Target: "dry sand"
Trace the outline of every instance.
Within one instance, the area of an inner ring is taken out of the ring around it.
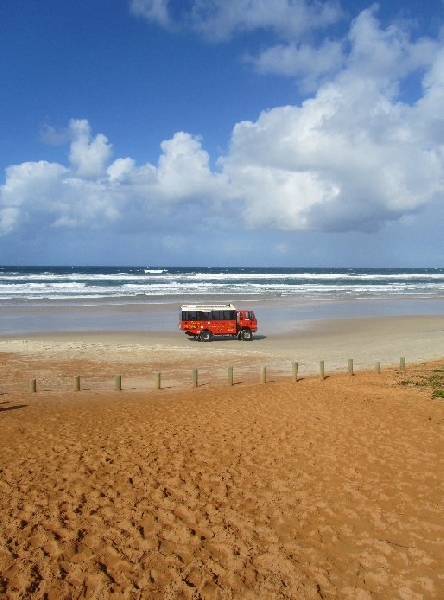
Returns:
[[[200,344],[175,334],[83,334],[0,339],[0,394],[1,445],[0,458],[0,598],[163,598],[415,599],[444,598],[444,399],[432,396],[431,382],[444,378],[443,320],[426,316],[418,319],[385,319],[328,323],[297,335],[258,338],[250,344],[231,340]],[[327,377],[322,382],[316,374],[319,360],[325,360]],[[153,389],[153,371],[162,371],[162,390]],[[235,366],[235,385],[228,386],[226,366]],[[259,366],[267,364],[267,384],[259,384]],[[299,361],[299,382],[292,380],[290,364]],[[199,387],[193,389],[190,370],[199,368]],[[82,391],[73,391],[73,375],[81,375]],[[113,391],[115,374],[122,375],[122,391]],[[354,358],[355,376],[347,375],[347,358]],[[28,379],[37,378],[37,393],[28,392]],[[406,374],[399,371],[399,356],[406,356]],[[372,368],[379,359],[382,369],[379,375]]]

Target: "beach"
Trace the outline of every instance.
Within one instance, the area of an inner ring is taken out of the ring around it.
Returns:
[[[444,594],[444,449],[443,445],[444,399],[432,393],[444,375],[444,316],[428,315],[295,320],[289,328],[265,326],[250,343],[225,338],[208,343],[193,342],[177,330],[40,331],[0,337],[1,494],[0,595],[5,598],[308,598],[442,598]],[[234,374],[232,386],[226,374],[231,366]],[[36,380],[36,392],[30,391],[29,381]],[[74,388],[75,377],[80,377],[80,391]],[[325,367],[324,378],[319,377],[321,360]],[[160,390],[156,386],[156,373],[161,373]],[[298,362],[297,382],[291,368]],[[353,375],[349,371],[349,359],[353,359]]]

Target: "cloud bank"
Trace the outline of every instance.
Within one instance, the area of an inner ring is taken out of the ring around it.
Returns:
[[[188,231],[217,222],[220,228],[235,222],[250,228],[265,228],[290,231],[311,230],[330,232],[377,231],[386,223],[414,215],[432,201],[443,198],[444,175],[444,43],[438,39],[415,39],[404,23],[382,28],[375,8],[363,11],[351,24],[344,39],[325,41],[317,47],[294,39],[301,35],[301,23],[329,24],[341,16],[335,3],[314,4],[284,0],[272,4],[259,0],[241,2],[216,0],[204,3],[195,1],[187,13],[188,26],[207,36],[217,28],[220,41],[242,31],[270,27],[286,40],[248,59],[262,73],[297,77],[302,87],[315,90],[301,104],[274,108],[261,113],[255,121],[243,121],[234,125],[227,153],[211,160],[200,137],[181,131],[161,142],[158,163],[138,165],[132,157],[113,157],[113,146],[104,133],[94,134],[87,119],[71,119],[67,132],[48,131],[48,138],[66,139],[69,146],[67,165],[42,160],[9,166],[0,189],[0,234],[7,235],[35,224],[42,228],[115,227],[125,230],[140,231],[178,224]],[[167,0],[133,0],[132,11],[167,28],[178,25]],[[415,76],[419,82],[417,98],[406,97],[404,81]]]

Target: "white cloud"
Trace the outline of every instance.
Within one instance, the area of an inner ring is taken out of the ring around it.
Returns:
[[[184,8],[176,10],[176,18],[173,18],[170,0],[132,0],[131,5],[134,14],[166,27],[187,27],[200,33],[212,42],[228,40],[233,34],[240,32],[250,32],[258,29],[272,31],[281,37],[287,39],[306,34],[308,30],[323,28],[337,21],[342,14],[338,2],[332,1],[319,2],[307,0],[240,0],[195,0],[186,4]]]
[[[6,168],[6,184],[0,187],[0,233],[8,234],[23,224],[33,220],[37,214],[49,212],[59,193],[59,183],[66,170],[63,166],[42,161],[28,162]]]
[[[372,8],[362,11],[356,19],[352,22],[348,36],[348,40],[351,46],[348,62],[348,69],[353,73],[357,72],[361,77],[366,76],[381,80],[387,78],[391,80],[400,79],[417,70],[430,66],[436,55],[437,42],[427,39],[422,39],[412,42],[411,33],[406,24],[393,24],[382,30],[376,15],[378,6],[373,6]]]
[[[103,134],[99,134],[92,140],[89,123],[85,120],[71,120],[69,129],[72,137],[69,159],[78,176],[89,178],[96,178],[102,176],[105,172],[106,165],[112,153],[112,148]]]
[[[148,20],[167,27],[170,23],[168,11],[169,0],[131,0],[131,9],[134,14],[142,17]]]
[[[297,44],[293,43],[276,45],[268,48],[260,53],[258,57],[248,57],[246,60],[254,65],[258,72],[264,75],[280,75],[290,77],[297,77],[299,86],[304,91],[312,91],[316,89],[322,79],[339,71],[342,66],[343,60],[342,43],[326,39],[318,49],[307,44]]]
[[[427,40],[411,41],[406,31],[392,26],[382,31],[373,11],[364,11],[352,25],[349,36],[351,47],[346,65],[338,75],[319,89],[315,97],[307,100],[300,106],[281,107],[262,113],[257,121],[240,123],[234,128],[229,155],[221,160],[224,170],[234,185],[243,190],[245,200],[244,219],[251,226],[267,226],[293,230],[308,229],[328,231],[377,230],[387,221],[399,219],[420,209],[443,191],[444,171],[443,151],[444,133],[444,70],[444,48],[438,49],[438,43]],[[412,105],[400,102],[398,94],[402,79],[420,68],[426,71],[424,97]]]
[[[292,39],[306,34],[308,30],[319,29],[327,26],[337,21],[341,14],[338,3],[334,2],[312,2],[305,0],[275,0],[271,2],[267,0],[224,0],[200,1],[195,0],[192,14],[194,27],[209,39],[215,41],[229,39],[235,32],[247,32],[260,29],[272,31],[286,39]]]
[[[364,84],[358,85],[356,80],[347,87],[332,84],[320,90],[316,98],[307,101],[300,107],[277,108],[263,113],[257,122],[238,123],[234,131],[229,155],[222,160],[224,171],[235,186],[242,190],[245,198],[244,219],[251,226],[267,226],[290,230],[307,229],[330,231],[360,230],[369,231],[377,230],[387,221],[397,219],[410,212],[418,210],[443,190],[444,165],[442,148],[430,146],[430,139],[424,139],[416,121],[417,110],[390,102],[376,89]]]
[[[158,185],[163,195],[173,199],[206,197],[209,203],[212,197],[219,195],[221,189],[224,185],[224,177],[211,171],[209,164],[209,154],[202,149],[201,140],[186,133],[180,132],[175,134],[172,139],[162,142],[161,147],[164,153],[159,157],[158,172]]]
[[[304,92],[312,92],[316,87],[324,82],[327,76],[334,77],[346,62],[348,72],[358,71],[359,75],[382,79],[387,78],[392,85],[394,74],[398,83],[403,77],[430,65],[436,52],[436,41],[424,38],[411,43],[411,34],[407,22],[397,25],[393,24],[383,30],[376,17],[378,5],[373,6],[361,12],[351,25],[348,35],[343,39],[325,39],[318,46],[298,41],[298,38],[279,44],[266,47],[257,56],[247,55],[246,62],[253,64],[259,73],[265,75],[277,75],[296,78],[300,90]]]
[[[107,174],[109,178],[110,182],[121,182],[126,181],[131,178],[131,175],[135,169],[135,161],[130,158],[120,159],[115,160],[107,169]]]
[[[119,158],[108,164],[111,146],[104,135],[100,134],[91,139],[89,122],[82,120],[74,120],[70,122],[71,139],[69,167],[43,161],[26,163],[9,167],[6,172],[6,182],[0,189],[0,233],[5,235],[32,221],[41,221],[41,227],[105,227],[119,221],[124,228],[140,229],[149,225],[156,227],[156,220],[171,216],[171,222],[180,218],[179,205],[195,207],[191,210],[184,208],[184,226],[197,205],[204,205],[203,220],[219,210],[218,205],[222,198],[230,196],[226,176],[210,169],[208,153],[203,150],[200,139],[183,132],[176,133],[172,138],[161,143],[162,150],[157,166],[146,164],[138,167],[132,158]]]
[[[15,229],[20,218],[20,209],[14,206],[9,206],[5,205],[0,210],[0,234],[4,235],[11,233]]]
[[[206,227],[229,227],[231,222],[249,228],[260,227],[280,230],[375,231],[390,221],[404,220],[444,194],[444,44],[436,40],[413,40],[406,28],[393,25],[382,29],[373,9],[361,13],[351,26],[348,38],[349,49],[337,74],[319,87],[316,94],[299,105],[279,107],[263,112],[256,121],[240,122],[234,126],[228,153],[217,160],[215,170],[199,137],[181,131],[161,143],[161,152],[157,164],[138,165],[131,157],[119,157],[111,161],[112,146],[103,133],[93,136],[87,120],[71,120],[69,166],[41,161],[12,166],[7,169],[5,184],[0,187],[0,231],[6,236],[26,224],[38,223],[42,227],[97,227],[118,226],[124,231],[163,230],[173,236],[174,231],[198,231]],[[422,72],[422,97],[409,102],[401,100],[402,79]],[[288,67],[301,70],[301,54],[289,52]],[[235,4],[227,1],[227,9],[220,3],[211,4],[217,10],[234,10]],[[320,49],[317,73],[327,69]],[[51,129],[51,136],[58,140],[57,132]]]

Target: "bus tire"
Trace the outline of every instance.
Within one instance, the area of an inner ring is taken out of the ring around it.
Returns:
[[[250,329],[246,329],[242,330],[242,340],[245,341],[251,341],[252,339],[252,333]]]
[[[200,337],[201,341],[203,342],[207,342],[211,341],[212,337],[212,333],[210,331],[206,330],[205,330],[201,332]]]

